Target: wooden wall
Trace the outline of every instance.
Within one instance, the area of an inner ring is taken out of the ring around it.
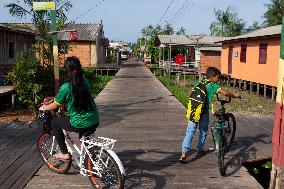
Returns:
[[[31,47],[35,40],[35,36],[33,34],[29,34],[21,33],[15,31],[7,30],[0,29],[0,69],[5,72],[6,71],[11,67],[12,67],[15,62],[16,56],[22,51]],[[14,51],[13,56],[9,58],[9,43],[13,43]]]

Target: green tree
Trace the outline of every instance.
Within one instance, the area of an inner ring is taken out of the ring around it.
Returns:
[[[37,0],[21,0],[24,4],[24,6],[19,5],[20,1],[15,1],[18,3],[10,3],[5,6],[9,9],[9,13],[13,16],[17,16],[15,17],[21,18],[27,15],[29,15],[32,17],[32,21],[35,27],[39,37],[37,39],[35,47],[36,47],[37,52],[40,56],[44,60],[48,61],[48,64],[51,64],[53,59],[52,54],[52,41],[51,34],[47,33],[50,31],[51,26],[50,22],[51,18],[50,12],[48,11],[33,11],[32,8],[33,2],[37,2]],[[64,25],[67,19],[65,12],[69,11],[72,7],[72,5],[70,1],[59,0],[55,0],[56,5],[57,9],[56,10],[57,30],[60,30]]]
[[[267,10],[264,15],[265,21],[264,20],[265,25],[270,26],[278,25],[282,23],[282,17],[284,10],[284,5],[283,0],[271,0],[270,4],[265,4],[265,5],[267,8]]]
[[[217,10],[217,12],[214,8],[214,11],[216,19],[210,26],[211,35],[222,36],[227,36],[227,37],[240,35],[244,30],[245,28],[245,22],[241,19],[238,18],[238,14],[229,7],[224,11],[222,10]]]
[[[247,31],[248,32],[256,30],[262,28],[262,27],[258,21],[254,21],[251,26],[250,26],[246,29]]]
[[[164,27],[162,32],[161,30],[161,34],[166,35],[170,35],[174,34],[174,29],[171,24],[167,23]]]
[[[185,35],[185,30],[186,32],[185,28],[181,27],[180,28],[176,33],[178,35]]]

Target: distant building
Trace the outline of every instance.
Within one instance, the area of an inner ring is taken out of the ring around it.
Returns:
[[[211,66],[218,67],[220,70],[221,66],[221,48],[222,44],[215,42],[222,40],[227,39],[227,37],[222,37],[202,35],[158,35],[158,40],[161,48],[166,48],[170,49],[177,48],[186,48],[186,53],[184,54],[185,58],[185,62],[193,63],[197,66],[199,63],[201,73],[205,73],[207,68]],[[170,57],[171,59],[176,55],[171,53],[171,56],[165,57],[163,53],[160,58],[162,62],[163,61],[167,60],[168,62]],[[164,50],[161,51],[164,52]]]
[[[21,51],[29,49],[35,41],[35,32],[30,29],[28,28],[30,27],[24,27],[24,24],[20,27],[16,27],[11,24],[7,23],[1,23],[0,26],[0,70],[4,72],[6,72],[14,65],[16,57]]]
[[[106,50],[108,46],[108,39],[104,37],[104,32],[102,23],[97,24],[69,24],[61,30],[77,30],[78,39],[71,42],[70,32],[66,32],[58,33],[58,40],[61,45],[59,48],[60,54],[59,62],[62,66],[64,59],[71,56],[75,56],[79,58],[83,67],[97,67],[98,64],[102,64],[106,62]]]

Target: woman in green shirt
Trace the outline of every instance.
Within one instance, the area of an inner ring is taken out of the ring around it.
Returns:
[[[99,118],[97,109],[94,101],[91,95],[90,91],[90,87],[87,81],[84,77],[82,68],[79,59],[76,57],[68,57],[64,64],[65,72],[67,81],[62,84],[56,96],[53,101],[49,104],[41,106],[39,110],[49,111],[58,109],[62,104],[67,105],[68,116],[64,117],[56,117],[51,121],[51,125],[53,133],[59,145],[61,152],[54,155],[55,158],[66,160],[70,160],[70,155],[66,147],[64,135],[62,129],[68,131],[75,132],[80,134],[84,133],[88,131],[94,132],[96,128],[99,124]]]

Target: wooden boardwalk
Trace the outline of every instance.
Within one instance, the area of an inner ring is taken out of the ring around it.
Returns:
[[[126,188],[255,188],[262,188],[250,175],[242,165],[243,161],[265,158],[271,156],[271,141],[273,122],[273,116],[268,117],[236,114],[237,126],[236,144],[227,156],[228,166],[226,177],[221,177],[218,173],[216,156],[210,150],[204,157],[196,158],[196,146],[198,131],[195,137],[188,164],[183,165],[177,163],[180,151],[180,146],[186,129],[185,109],[182,105],[142,64],[132,63],[127,63],[96,99],[100,113],[101,125],[95,135],[119,139],[114,149],[122,160],[127,172]],[[53,173],[44,166],[38,154],[36,142],[39,133],[34,125],[30,127],[23,123],[15,123],[0,126],[0,188],[24,188],[91,188],[88,178],[79,175],[77,170],[73,168],[66,176]],[[208,132],[207,148],[213,147],[211,136]]]
[[[254,188],[262,188],[253,177],[249,175],[245,168],[241,164],[242,161],[251,160],[259,158],[269,157],[271,153],[271,141],[273,121],[273,117],[250,116],[241,114],[237,114],[237,129],[236,144],[227,156],[228,164],[227,177],[221,177],[218,172],[216,155],[212,152],[208,150],[208,154],[200,158],[196,158],[196,147],[198,132],[197,132],[193,142],[193,146],[188,164],[181,164],[177,163],[180,151],[181,145],[185,132],[187,122],[185,118],[185,108],[152,74],[144,65],[137,63],[126,63],[116,76],[99,95],[96,99],[100,114],[101,124],[96,133],[97,136],[103,136],[117,139],[115,150],[123,162],[127,172],[126,188],[174,188]],[[53,173],[43,166],[26,186],[26,188],[91,188],[88,178],[82,176],[78,174],[78,170],[72,168],[68,175],[61,175]],[[208,149],[214,145],[209,131],[206,145]]]
[[[26,184],[34,175],[42,165],[42,162],[38,154],[36,142],[38,138],[39,131],[35,128],[35,124],[31,127],[26,124],[17,122],[19,123],[8,124],[0,126],[0,189],[15,188],[13,189],[23,188]]]

